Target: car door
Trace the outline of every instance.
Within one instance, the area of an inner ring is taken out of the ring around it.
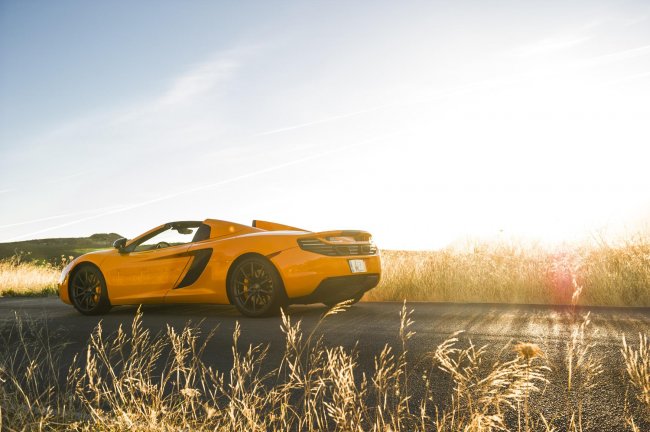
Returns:
[[[191,258],[187,253],[189,245],[185,244],[159,249],[143,251],[136,251],[119,255],[114,258],[115,262],[110,266],[113,270],[109,272],[110,298],[117,304],[161,303],[166,293],[173,287]]]
[[[193,226],[188,227],[186,223],[171,223],[144,235],[125,248],[121,252],[109,258],[110,262],[102,262],[102,267],[109,269],[106,276],[111,301],[116,304],[162,303],[166,293],[173,288],[192,257],[188,252],[193,236],[197,228]]]

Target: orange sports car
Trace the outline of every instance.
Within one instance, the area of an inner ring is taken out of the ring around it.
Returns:
[[[359,301],[364,293],[377,285],[380,279],[381,265],[379,252],[368,232],[353,230],[313,232],[271,222],[255,221],[249,226],[218,220],[208,219],[204,221],[182,221],[163,224],[131,240],[122,238],[114,241],[114,249],[92,252],[76,258],[63,270],[59,283],[59,296],[65,303],[72,304],[80,313],[89,315],[105,313],[114,305],[157,303],[195,303],[232,304],[244,315],[255,317],[277,314],[281,307],[293,303],[324,303],[330,306],[344,300]]]

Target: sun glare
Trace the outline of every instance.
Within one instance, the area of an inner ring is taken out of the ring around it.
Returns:
[[[385,210],[385,226],[407,215],[408,220],[426,224],[430,232],[429,245],[439,247],[464,236],[533,238],[550,244],[587,238],[594,235],[615,234],[635,230],[644,213],[648,211],[650,179],[645,166],[650,154],[640,138],[646,135],[639,117],[643,110],[637,87],[629,87],[626,82],[613,81],[611,67],[593,68],[595,60],[543,62],[536,63],[527,55],[519,72],[495,82],[478,83],[473,89],[419,104],[416,117],[410,109],[398,114],[407,133],[400,141],[401,155],[386,149],[377,164],[390,174],[386,181],[399,183],[397,187],[386,186],[388,194],[393,193]],[[403,226],[391,225],[395,232],[385,232],[387,240],[402,237]]]

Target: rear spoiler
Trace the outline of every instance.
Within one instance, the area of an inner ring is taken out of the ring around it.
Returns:
[[[253,220],[252,225],[253,227],[267,231],[298,231],[306,233],[299,238],[313,238],[318,239],[326,243],[334,244],[347,243],[366,243],[370,241],[372,237],[369,232],[360,230],[337,230],[317,232],[313,232],[303,229],[273,222],[258,220]]]
[[[292,231],[303,231],[308,232],[308,230],[281,224],[267,221],[257,220],[253,220],[252,225],[253,227],[261,229],[267,231],[283,231],[287,230]]]

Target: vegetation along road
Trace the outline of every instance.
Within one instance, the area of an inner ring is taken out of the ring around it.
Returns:
[[[292,306],[287,313],[293,325],[300,321],[304,341],[314,330],[314,340],[321,336],[325,347],[340,346],[357,353],[353,379],[359,384],[364,374],[370,378],[376,371],[376,358],[387,343],[397,358],[402,351],[402,341],[408,332],[415,332],[405,343],[411,407],[416,408],[423,398],[431,397],[432,403],[442,410],[452,409],[454,389],[459,387],[459,378],[444,367],[444,359],[461,359],[458,351],[441,352],[440,345],[460,330],[453,348],[486,347],[486,352],[473,360],[477,366],[475,382],[479,382],[482,373],[488,374],[497,361],[504,363],[521,355],[549,369],[541,369],[545,380],[535,383],[539,389],[526,398],[531,411],[554,423],[561,430],[569,429],[572,416],[580,416],[583,430],[615,430],[628,429],[624,421],[633,413],[636,424],[646,428],[644,409],[635,398],[635,388],[627,374],[622,348],[623,335],[630,346],[639,347],[639,333],[647,334],[650,327],[650,308],[574,308],[570,307],[475,304],[407,303],[408,319],[413,321],[400,336],[402,303],[394,302],[379,303],[361,303],[320,320],[327,309],[321,306]],[[233,364],[232,341],[237,322],[242,327],[237,346],[244,352],[250,344],[269,344],[269,351],[261,366],[262,371],[278,368],[285,353],[285,334],[282,330],[282,318],[247,319],[228,306],[168,305],[142,306],[142,326],[153,334],[166,334],[169,326],[180,332],[189,321],[201,329],[201,338],[217,328],[201,357],[206,364],[227,374]],[[101,322],[104,335],[110,335],[121,325],[129,332],[138,307],[119,307],[102,317],[85,317],[53,296],[42,298],[0,298],[0,317],[6,338],[19,316],[27,325],[44,328],[59,341],[66,341],[61,364],[67,368],[74,353],[83,353],[93,330]],[[507,423],[515,429],[518,420],[512,413],[505,416]],[[517,346],[520,342],[536,344],[527,347]]]

